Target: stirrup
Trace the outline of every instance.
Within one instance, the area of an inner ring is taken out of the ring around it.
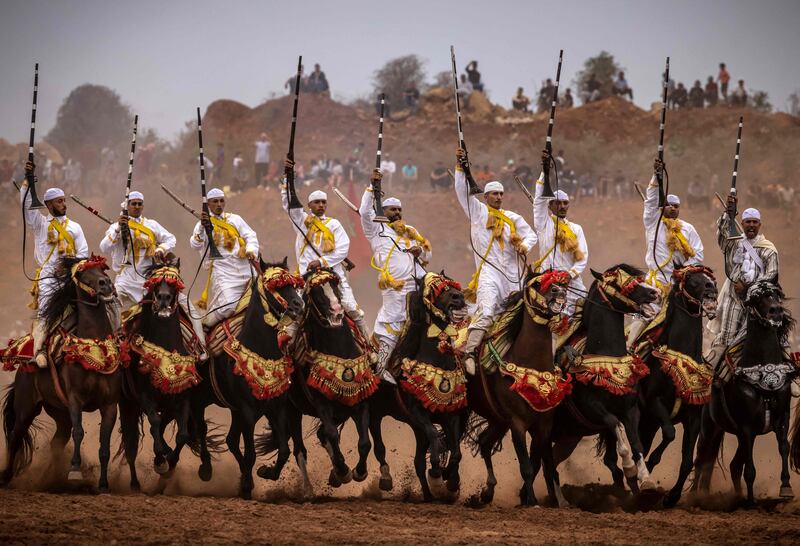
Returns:
[[[38,351],[29,361],[30,364],[35,364],[38,368],[43,369],[47,369],[49,364],[46,353],[43,351]]]
[[[463,363],[465,371],[468,375],[474,376],[476,373],[476,361],[473,355],[469,354],[463,359]]]

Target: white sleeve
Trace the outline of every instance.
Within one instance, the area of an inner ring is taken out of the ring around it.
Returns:
[[[583,259],[575,262],[571,271],[573,278],[578,277],[585,269],[588,262],[589,254],[587,242],[582,227],[576,226],[576,233],[579,248],[583,254]]]
[[[20,190],[20,201],[22,204],[26,224],[36,230],[40,229],[46,222],[45,218],[38,210],[30,209],[31,197],[30,193],[27,190],[27,185],[21,185]]]
[[[363,194],[359,210],[362,228],[366,237],[370,240],[376,236],[379,228],[374,221],[375,216],[373,195],[370,187],[368,187]]]
[[[552,198],[546,198],[542,196],[544,185],[544,173],[541,173],[535,185],[535,193],[533,207],[533,211],[534,227],[538,234],[547,233],[553,223],[549,213],[548,206]]]
[[[332,219],[326,226],[332,231],[335,242],[335,249],[323,257],[323,262],[330,267],[333,267],[343,261],[347,256],[349,251],[350,241],[349,237],[341,224],[338,220]]]
[[[78,228],[77,233],[74,238],[76,257],[89,257],[89,249],[88,244],[82,229],[79,225]]]
[[[165,252],[169,252],[175,249],[177,242],[176,237],[159,223],[157,221],[153,221],[157,229],[156,236],[156,242],[159,247],[163,248]]]
[[[526,252],[528,252],[537,244],[538,240],[536,233],[525,220],[521,215],[517,215],[515,222],[517,234],[521,237],[525,246]]]
[[[655,176],[653,176],[646,190],[646,197],[644,202],[643,215],[643,221],[646,229],[653,228],[656,224],[660,215],[658,204],[658,195],[659,193],[657,181]]]
[[[465,213],[471,220],[473,224],[485,224],[488,218],[488,211],[486,205],[482,204],[473,196],[469,196],[468,185],[464,171],[457,166],[454,175],[454,188],[457,198]]]
[[[698,265],[702,264],[704,257],[704,248],[700,237],[695,228],[691,225],[691,229],[687,229],[687,240],[689,244],[695,251],[695,256],[687,260],[686,265]]]
[[[190,247],[195,250],[202,251],[204,250],[206,243],[206,234],[201,222],[197,222],[193,230],[192,236],[190,238]]]
[[[102,254],[107,255],[111,255],[114,251],[116,245],[120,243],[119,232],[119,227],[118,223],[114,223],[109,226],[99,244],[99,249]]]
[[[242,218],[237,215],[235,217],[239,226],[237,226],[240,236],[246,241],[245,251],[248,252],[259,253],[259,244],[256,233]]]

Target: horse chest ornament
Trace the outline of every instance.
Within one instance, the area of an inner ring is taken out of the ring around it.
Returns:
[[[444,370],[435,366],[408,358],[404,358],[401,366],[402,374],[400,385],[404,390],[418,399],[427,410],[434,412],[452,412],[463,408],[467,406],[466,389],[466,377],[460,364],[453,370]]]
[[[778,364],[764,364],[743,368],[737,368],[735,371],[735,376],[744,380],[755,387],[764,391],[772,392],[779,390],[786,384],[790,377],[796,372],[796,368],[792,365],[787,363],[780,363]]]
[[[603,355],[584,355],[571,367],[570,372],[580,383],[591,384],[603,388],[612,394],[619,395],[635,393],[635,386],[638,381],[649,374],[649,370],[641,358],[636,355],[628,355],[620,357],[615,357]]]
[[[678,351],[670,349],[665,346],[662,346],[652,352],[653,356],[661,362],[661,369],[672,379],[677,394],[683,402],[693,405],[702,405],[711,400],[711,386],[713,378],[713,373],[707,366]]]
[[[196,355],[182,355],[175,351],[169,351],[151,342],[147,341],[140,335],[135,335],[124,349],[128,349],[140,355],[138,370],[142,375],[149,375],[152,385],[165,394],[177,394],[200,383],[200,377],[195,369]]]
[[[307,379],[308,384],[329,399],[352,407],[370,396],[378,389],[379,379],[372,371],[366,353],[352,359],[343,358],[315,351],[309,350],[307,358],[312,362]]]
[[[100,340],[96,339],[81,338],[69,334],[65,335],[63,351],[65,364],[81,364],[86,370],[108,375],[116,372],[120,365],[126,365],[129,361],[127,353],[120,351],[117,339],[112,336]]]
[[[236,362],[232,373],[243,377],[248,384],[254,397],[259,400],[268,400],[281,395],[287,391],[291,383],[291,375],[294,369],[291,358],[284,356],[274,359],[268,359],[250,350],[234,337],[229,337],[224,346],[224,351]]]

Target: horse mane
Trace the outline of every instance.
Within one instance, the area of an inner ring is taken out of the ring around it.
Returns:
[[[399,338],[395,347],[388,360],[390,367],[397,361],[405,357],[412,357],[415,352],[416,346],[426,324],[425,318],[427,312],[422,299],[422,294],[419,289],[407,295],[407,302],[408,324]]]
[[[755,304],[754,300],[759,298],[768,293],[776,295],[783,304],[789,299],[785,295],[780,285],[767,281],[760,281],[749,289],[745,302],[745,306],[751,306]],[[777,329],[777,336],[782,345],[787,345],[790,333],[793,331],[796,325],[796,320],[792,315],[787,306],[783,305],[784,317],[784,319],[781,324]]]
[[[636,266],[629,264],[625,263],[621,263],[607,269],[606,271],[611,271],[616,269],[620,269],[629,274],[636,277],[643,276],[646,274],[646,271]]]
[[[60,258],[58,265],[54,268],[54,272],[52,276],[55,282],[52,294],[48,301],[47,305],[41,309],[40,315],[44,321],[47,330],[49,331],[60,322],[65,312],[73,303],[77,297],[76,289],[72,279],[71,270],[73,266],[85,258],[75,257],[65,257]]]

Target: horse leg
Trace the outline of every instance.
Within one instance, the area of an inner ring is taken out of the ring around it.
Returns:
[[[691,490],[695,492],[697,491],[708,492],[709,490],[717,455],[724,438],[724,431],[715,424],[710,414],[709,407],[707,404],[702,410],[701,415],[700,435],[698,439],[697,448],[697,453],[695,461],[695,478]]]
[[[175,418],[177,426],[176,441],[176,446],[169,454],[167,458],[170,472],[174,470],[178,463],[182,449],[189,443],[191,436],[189,431],[190,423],[190,410],[189,401],[184,394],[180,394],[177,399],[176,406]]]
[[[203,481],[210,481],[213,473],[213,469],[207,443],[208,426],[205,420],[205,405],[202,401],[197,400],[193,397],[191,401],[191,416],[199,446],[199,451],[201,463],[198,469],[198,477]]]
[[[794,496],[790,481],[789,464],[789,458],[790,446],[788,438],[788,426],[789,412],[787,410],[784,416],[781,417],[779,422],[775,429],[775,433],[781,458],[781,485],[779,495],[782,498],[793,498]]]
[[[111,437],[117,418],[117,403],[110,403],[101,409],[100,438],[99,457],[100,467],[99,490],[106,493],[109,489],[108,474],[108,465],[110,458],[110,451]]]
[[[140,390],[139,394],[141,407],[147,418],[150,428],[150,433],[153,441],[154,463],[154,469],[157,474],[163,475],[170,469],[166,459],[169,449],[163,439],[162,418],[158,411],[157,405],[155,401],[145,388]],[[163,426],[167,426],[164,421]]]
[[[427,464],[426,457],[428,450],[428,444],[429,442],[427,434],[415,427],[413,429],[416,441],[416,448],[414,460],[415,471],[421,485],[424,501],[428,502],[433,500],[433,496],[427,478]]]
[[[520,504],[523,506],[534,506],[538,503],[533,490],[533,467],[527,445],[527,430],[524,424],[517,418],[513,418],[511,422],[511,431],[513,443],[518,460],[521,476],[523,480],[523,484],[520,490]]]
[[[541,460],[545,482],[548,490],[548,494],[554,499],[558,507],[565,507],[569,505],[563,495],[560,485],[560,480],[556,468],[553,456],[550,426],[546,426],[541,424],[543,417],[539,416],[540,425],[537,429],[532,431],[531,452],[532,461],[536,461],[533,466],[538,467],[538,461]],[[534,480],[539,469],[535,467]]]
[[[622,422],[623,428],[623,435],[628,442],[628,446],[636,468],[636,478],[638,481],[637,485],[643,490],[654,490],[656,486],[651,477],[642,454],[642,445],[638,435],[639,415],[638,407],[634,406],[625,416]]]
[[[492,456],[494,447],[506,433],[508,429],[504,426],[493,426],[493,422],[489,421],[486,427],[478,436],[478,442],[481,456],[485,464],[487,472],[487,478],[485,486],[481,489],[480,499],[483,504],[488,504],[492,502],[497,481],[494,473]]]
[[[740,436],[740,442],[744,441],[744,454],[745,458],[744,477],[747,489],[747,505],[751,506],[754,505],[754,498],[753,487],[756,475],[756,470],[754,462],[753,451],[755,439],[755,434],[745,425]]]
[[[69,409],[72,426],[73,454],[71,461],[71,467],[67,477],[70,482],[79,482],[83,480],[81,469],[81,456],[80,449],[82,441],[84,437],[84,430],[82,424],[82,409],[80,401],[73,395],[69,397]]]
[[[283,469],[291,453],[288,442],[289,435],[286,409],[284,403],[278,402],[269,404],[269,409],[264,412],[279,446],[275,463],[271,466],[263,465],[258,468],[257,475],[262,478],[274,481],[278,480]]]
[[[318,436],[323,443],[329,455],[333,467],[329,476],[329,484],[334,487],[338,487],[352,480],[352,472],[348,467],[340,448],[339,435],[339,431],[337,426],[333,417],[332,411],[328,404],[323,403],[318,406],[318,414],[322,425],[318,431]]]
[[[428,448],[430,452],[430,468],[428,471],[428,479],[432,490],[438,494],[443,493],[444,489],[441,464],[441,449],[438,432],[431,421],[428,413],[422,409],[421,404],[413,403],[409,409],[415,422],[421,426],[427,438]]]
[[[367,403],[361,403],[359,409],[354,417],[354,422],[357,428],[358,436],[358,447],[359,459],[353,473],[353,479],[358,482],[364,481],[367,477],[368,472],[367,463],[371,448],[371,444],[369,434],[369,408]]]
[[[374,414],[376,412],[370,412],[370,431],[374,445],[373,452],[380,466],[380,470],[379,489],[383,491],[391,491],[393,488],[393,480],[389,466],[386,460],[386,448],[382,438],[382,433],[381,426],[382,416]]]
[[[671,422],[670,414],[659,399],[652,401],[652,406],[649,408],[658,422],[662,433],[662,439],[658,446],[653,450],[648,459],[646,465],[648,470],[652,471],[660,462],[664,452],[670,443],[674,441],[676,434],[675,426]]]
[[[45,411],[54,421],[56,425],[56,429],[50,443],[50,453],[53,466],[60,467],[64,457],[64,450],[69,440],[71,431],[71,421],[68,415],[48,406],[44,406]]]
[[[140,436],[139,429],[139,420],[141,413],[138,404],[134,401],[123,398],[119,403],[120,424],[122,431],[122,438],[124,449],[125,457],[128,464],[130,476],[130,489],[133,491],[140,491],[141,487],[138,478],[136,467],[136,459],[138,452]]]
[[[699,433],[700,426],[699,411],[693,413],[690,411],[687,418],[684,422],[684,430],[682,442],[682,455],[678,478],[675,484],[665,497],[663,503],[665,507],[669,508],[675,506],[680,498],[687,478],[691,472],[693,465],[693,460],[694,450]]]
[[[295,410],[293,406],[288,407],[288,421],[289,431],[292,439],[294,456],[299,469],[303,483],[303,498],[307,500],[314,498],[314,491],[308,474],[307,463],[307,451],[303,441],[302,424],[302,414]]]
[[[6,466],[0,478],[0,485],[5,485],[9,483],[15,474],[15,467],[19,466],[16,459],[21,448],[26,459],[25,464],[30,461],[33,450],[33,439],[29,430],[35,419],[41,411],[41,403],[34,401],[32,392],[25,392],[29,389],[21,389],[17,385],[12,385],[7,394],[3,406],[3,413],[7,450]],[[22,392],[26,396],[19,396]],[[30,387],[33,387],[31,380]]]
[[[241,434],[243,438],[244,446],[244,453],[243,462],[240,466],[241,475],[240,478],[240,497],[246,500],[251,500],[254,485],[252,471],[256,461],[256,455],[254,433],[255,426],[259,416],[248,407],[242,414],[241,425]]]
[[[243,455],[240,447],[241,425],[240,427],[241,411],[231,411],[231,424],[227,435],[226,436],[226,444],[228,447],[229,451],[234,457],[237,463],[241,466],[243,463]]]
[[[462,458],[461,446],[460,448],[463,427],[462,423],[463,419],[461,412],[455,412],[446,419],[443,426],[450,455],[446,472],[447,481],[446,484],[448,490],[452,493],[457,493],[460,488],[460,478],[459,469]]]
[[[731,479],[734,489],[735,495],[740,498],[742,494],[741,479],[743,474],[745,458],[743,442],[740,439],[735,454],[730,463],[729,468],[731,475]]]
[[[603,456],[604,465],[611,471],[613,485],[620,495],[625,493],[625,475],[623,471],[618,465],[618,458],[616,434],[605,431],[599,433],[604,436],[604,442],[605,448]]]

